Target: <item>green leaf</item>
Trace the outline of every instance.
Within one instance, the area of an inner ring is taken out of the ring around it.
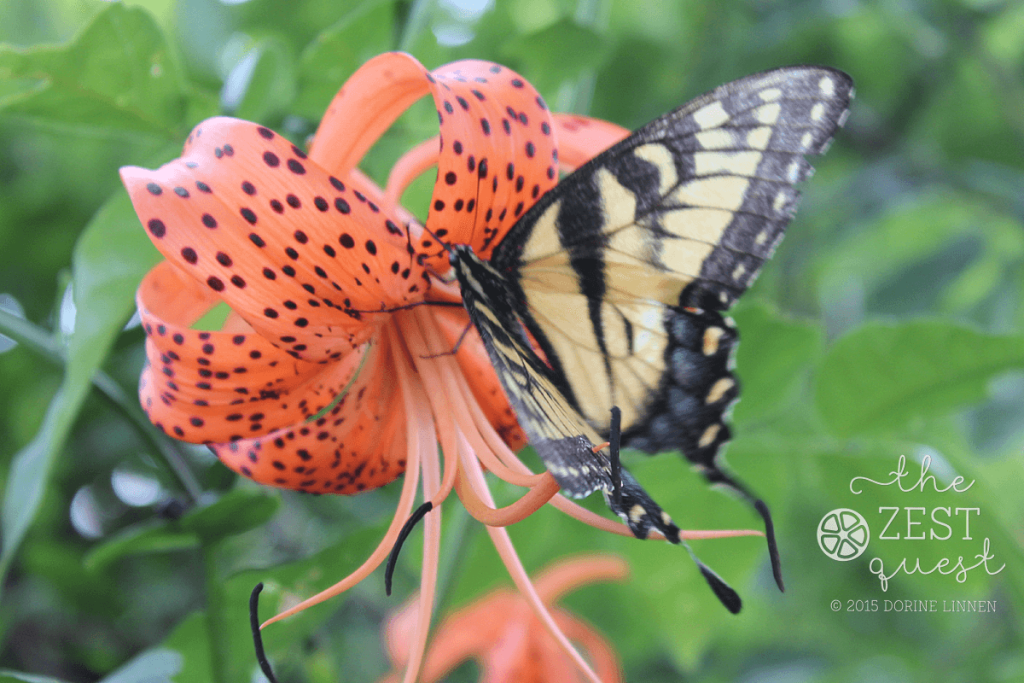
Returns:
[[[134,291],[145,272],[157,259],[157,253],[141,229],[127,194],[123,190],[117,192],[96,214],[77,243],[73,261],[75,302],[78,311],[75,329],[68,341],[66,370],[62,386],[52,401],[39,431],[34,439],[14,457],[4,499],[2,524],[4,543],[0,561],[0,578],[5,575],[16,550],[39,508],[56,458],[61,451],[91,386],[92,377],[104,360],[114,340],[134,309]]]
[[[0,683],[65,683],[65,681],[49,677],[41,676],[9,670],[3,669],[0,672]]]
[[[224,96],[238,99],[231,114],[239,118],[254,121],[263,121],[283,113],[290,105],[295,96],[296,86],[296,69],[293,56],[281,41],[269,37],[254,44],[235,68],[227,83],[232,83],[232,76],[243,82],[233,86],[244,90],[240,93],[231,94],[225,85]]]
[[[127,528],[109,538],[99,545],[93,548],[84,559],[84,567],[89,571],[101,571],[114,561],[129,555],[163,552],[195,547],[199,545],[199,537],[191,531],[180,531],[170,522],[163,519]]]
[[[349,535],[342,541],[306,559],[263,569],[246,570],[231,577],[225,582],[225,613],[221,621],[229,631],[222,641],[231,646],[227,648],[228,667],[232,674],[228,680],[249,681],[257,669],[248,618],[248,600],[254,586],[261,581],[266,585],[260,599],[260,619],[264,620],[288,607],[331,586],[362,564],[381,540],[390,520]],[[264,635],[267,651],[272,659],[301,648],[303,658],[306,650],[302,646],[325,620],[338,610],[347,596],[343,595],[322,605],[311,608],[266,629]],[[371,583],[365,589],[383,595],[382,569],[363,581]],[[372,680],[372,675],[361,676],[350,668],[348,680]]]
[[[175,679],[176,683],[214,683],[212,671],[212,660],[210,648],[210,641],[205,614],[201,612],[194,612],[181,621],[163,643],[161,647],[177,651],[182,657],[181,670]]]
[[[274,493],[246,488],[237,488],[224,495],[214,503],[190,511],[179,520],[181,531],[193,533],[201,538],[207,544],[225,537],[241,533],[264,524],[275,515],[280,505],[280,497]]]
[[[938,321],[918,321],[896,325],[874,323],[866,324],[836,342],[822,361],[815,378],[816,404],[825,423],[834,434],[845,438],[855,434],[884,432],[906,426],[914,417],[944,414],[956,407],[979,401],[985,396],[988,382],[998,374],[1024,365],[1024,337],[989,335],[972,329]]]
[[[36,123],[70,129],[86,134],[104,134],[145,133],[177,140],[185,135],[184,119],[188,106],[183,76],[175,56],[158,26],[147,12],[138,8],[129,8],[120,3],[110,3],[70,44],[54,47],[40,47],[24,50],[6,46],[0,49],[0,78],[21,80],[16,91],[6,90],[0,102],[0,111],[23,116]]]
[[[733,413],[736,423],[763,419],[786,407],[788,402],[782,400],[806,374],[806,370],[820,357],[823,347],[823,332],[820,327],[806,322],[788,320],[766,306],[746,305],[734,311],[741,340],[737,353],[736,373],[740,380],[741,398]]]
[[[567,18],[563,18],[535,32],[514,38],[502,45],[502,56],[517,63],[517,68],[523,73],[530,74],[531,83],[542,93],[549,93],[553,96],[564,82],[576,80],[586,73],[599,68],[610,54],[610,44],[602,35]]]
[[[173,677],[181,671],[182,665],[182,656],[178,653],[168,649],[161,648],[144,652],[100,681],[100,683],[170,683]]]
[[[306,49],[301,56],[299,71],[299,94],[294,105],[294,111],[312,120],[318,120],[323,114],[328,104],[343,84],[361,64],[378,54],[387,51],[391,46],[392,25],[395,11],[393,0],[366,0],[349,12],[339,21],[322,32]]]

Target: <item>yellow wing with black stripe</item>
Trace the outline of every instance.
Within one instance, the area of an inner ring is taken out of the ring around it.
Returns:
[[[495,250],[488,265],[463,249],[452,258],[468,308],[526,433],[565,491],[577,495],[610,488],[606,459],[568,445],[575,439],[590,443],[607,440],[612,406],[622,409],[623,444],[650,453],[678,449],[711,480],[729,486],[752,502],[765,519],[776,579],[782,586],[771,521],[766,506],[719,466],[719,453],[731,435],[725,421],[739,388],[731,370],[737,332],[723,313],[747,289],[782,237],[800,196],[795,186],[812,172],[804,156],[823,152],[846,117],[853,83],[845,73],[823,67],[791,67],[761,73],[726,84],[645,126],[568,176],[520,219]],[[533,352],[529,339],[535,340],[546,362]]]

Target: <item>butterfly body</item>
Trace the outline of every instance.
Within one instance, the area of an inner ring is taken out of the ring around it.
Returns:
[[[792,67],[756,74],[722,86],[653,121],[582,166],[539,199],[496,246],[489,261],[480,260],[468,247],[455,246],[450,257],[468,310],[520,422],[535,449],[566,493],[576,496],[613,489],[609,457],[593,447],[608,440],[612,407],[621,409],[622,444],[646,452],[679,451],[712,482],[726,485],[751,502],[765,520],[777,583],[782,583],[768,509],[720,466],[720,452],[731,436],[726,420],[740,389],[731,369],[738,332],[724,313],[747,288],[782,237],[800,195],[794,187],[813,171],[804,156],[823,152],[846,116],[853,83],[844,73],[823,67]],[[641,538],[653,527],[678,541],[678,528],[625,470],[621,497],[609,498],[609,504]]]

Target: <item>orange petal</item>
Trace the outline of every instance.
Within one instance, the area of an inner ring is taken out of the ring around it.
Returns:
[[[363,64],[346,82],[329,105],[310,146],[310,158],[329,171],[342,176],[347,175],[378,139],[411,104],[429,92],[429,75],[425,67],[409,54],[393,52],[377,56]]]
[[[219,300],[214,294],[165,260],[145,275],[136,298],[146,335],[147,364],[140,383],[140,400],[151,421],[167,433],[185,441],[201,443],[258,435],[300,421],[328,405],[344,386],[359,363],[361,354],[349,354],[331,370],[330,377],[323,376],[324,366],[294,359],[255,332],[197,331],[189,327]]]
[[[538,593],[547,604],[557,600],[563,595],[587,584],[600,581],[620,581],[626,578],[629,572],[628,564],[619,556],[600,554],[575,556],[548,567],[534,581]]]
[[[438,174],[427,224],[434,233],[451,242],[471,245],[482,258],[489,258],[491,250],[515,222],[537,199],[557,182],[558,155],[549,110],[537,91],[518,74],[503,66],[478,60],[464,60],[444,66],[432,72],[432,89],[440,120],[441,140]],[[447,257],[442,251],[434,262],[435,271],[443,272],[448,268]]]
[[[128,166],[120,171],[136,210],[160,252],[220,296],[258,331],[297,358],[319,361],[338,357],[366,340],[373,331],[368,311],[420,301],[427,284],[421,268],[410,253],[406,235],[394,216],[312,162],[296,146],[266,128],[235,119],[217,118],[200,123],[189,138],[184,156],[154,171]]]
[[[332,493],[351,494],[385,485],[405,472],[407,450],[404,407],[392,369],[394,351],[387,340],[388,334],[374,337],[364,366],[349,389],[336,406],[315,421],[301,422],[258,438],[241,440],[226,444],[211,444],[210,448],[228,467],[260,483],[314,493]],[[328,378],[336,372],[345,372],[344,365],[340,363],[329,371]]]
[[[599,153],[628,136],[631,131],[618,125],[598,119],[578,115],[557,113],[552,116],[558,140],[560,160],[563,168],[570,170],[584,164]]]

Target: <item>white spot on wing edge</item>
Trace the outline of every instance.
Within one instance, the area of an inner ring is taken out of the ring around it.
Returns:
[[[835,92],[835,82],[831,77],[825,76],[818,82],[819,92],[826,97],[832,97]]]
[[[772,128],[769,126],[760,126],[749,131],[747,135],[747,143],[750,147],[759,150],[765,150],[771,137]]]
[[[703,336],[703,346],[702,350],[705,356],[711,356],[718,352],[720,339],[725,331],[720,327],[708,327]]]
[[[824,116],[825,110],[825,103],[819,102],[812,106],[810,113],[810,117],[812,121],[817,122],[821,121]]]
[[[721,425],[716,423],[707,428],[698,441],[698,447],[703,448],[712,444],[720,431]]]
[[[729,120],[729,115],[718,100],[699,109],[692,114],[692,118],[702,129],[713,128],[720,126]]]
[[[781,105],[776,102],[760,106],[755,112],[755,117],[758,122],[767,125],[775,124],[781,111]]]
[[[629,518],[631,522],[635,524],[639,522],[644,517],[646,513],[643,507],[639,504],[635,504],[629,511]]]
[[[721,400],[727,391],[728,392],[735,384],[735,382],[732,378],[724,377],[716,381],[707,394],[706,401],[707,404],[712,404]]]
[[[782,93],[779,88],[768,88],[763,90],[758,93],[761,99],[766,102],[774,101],[780,98]]]

